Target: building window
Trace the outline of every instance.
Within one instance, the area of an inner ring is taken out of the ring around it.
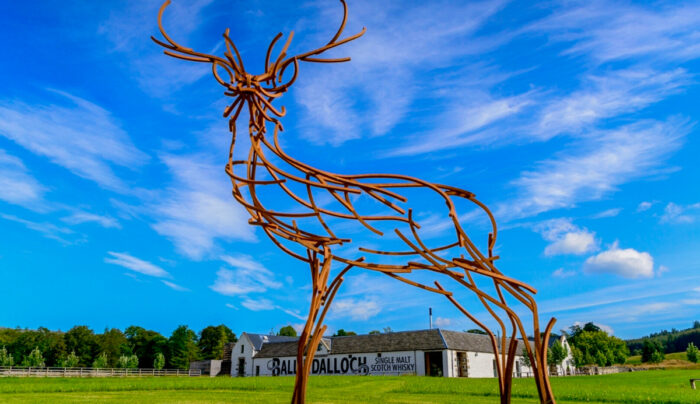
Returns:
[[[241,353],[244,353],[244,345],[241,345]]]

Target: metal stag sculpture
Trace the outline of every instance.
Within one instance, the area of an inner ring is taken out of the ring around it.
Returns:
[[[281,250],[311,267],[312,288],[309,315],[299,340],[293,404],[304,403],[307,383],[316,349],[326,329],[324,319],[347,271],[354,267],[379,272],[406,283],[445,296],[464,314],[488,333],[496,358],[496,366],[502,403],[510,403],[512,375],[520,334],[531,363],[541,402],[555,403],[547,372],[547,342],[555,320],[551,320],[541,334],[533,288],[500,272],[493,263],[498,258],[492,255],[497,233],[495,221],[490,211],[471,192],[402,175],[388,174],[341,175],[321,170],[287,155],[280,145],[278,134],[284,130],[279,118],[285,116],[285,108],[277,109],[272,105],[296,80],[300,62],[330,63],[347,62],[351,58],[320,58],[320,54],[361,37],[365,31],[341,39],[347,17],[347,5],[342,1],[344,15],[339,29],[324,46],[298,55],[286,55],[294,33],[289,36],[276,59],[271,59],[272,51],[282,34],[276,35],[267,49],[264,73],[253,76],[245,70],[243,61],[227,29],[223,35],[226,47],[223,57],[198,52],[176,43],[162,27],[162,15],[170,0],[160,7],[158,22],[164,41],[151,38],[165,49],[165,54],[181,59],[211,64],[214,77],[225,89],[224,94],[234,99],[224,110],[223,117],[228,118],[232,139],[225,171],[231,179],[234,197],[250,214],[249,224],[259,226]],[[420,235],[420,228],[404,191],[419,189],[432,193],[445,203],[454,238],[451,244],[428,247]],[[501,328],[499,337],[468,311],[436,280],[434,288],[406,277],[414,271],[426,271],[450,278],[473,292]],[[488,252],[485,256],[469,238],[459,221],[453,198],[460,198],[474,203],[488,215],[492,225],[488,240]],[[332,221],[353,221],[359,223],[378,240],[386,237],[377,224],[388,225],[405,247],[402,251],[380,250],[355,245],[350,237],[343,237],[331,228]],[[250,148],[246,160],[234,160],[233,152],[236,141],[236,121],[243,110],[247,113]],[[533,342],[529,340],[521,319],[507,303],[504,292],[521,302],[533,315]],[[289,212],[270,208],[279,198],[266,196],[271,191],[281,192],[296,203],[297,211]],[[390,214],[360,214],[356,203],[361,197],[382,205]],[[329,209],[319,202],[320,195],[337,203],[340,209]],[[478,286],[474,279],[478,275],[489,282],[491,294]],[[348,246],[373,258],[347,256]],[[333,261],[344,266],[334,278],[330,276]],[[288,81],[282,78],[292,69]],[[304,221],[313,223],[304,229]]]

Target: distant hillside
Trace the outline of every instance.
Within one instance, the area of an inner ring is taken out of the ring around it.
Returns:
[[[681,330],[673,329],[670,331],[664,330],[657,333],[653,333],[645,337],[625,341],[632,355],[636,349],[642,349],[642,344],[645,339],[650,339],[658,341],[664,346],[666,353],[680,352],[685,351],[689,343],[693,343],[700,348],[700,321],[695,321],[692,328]]]

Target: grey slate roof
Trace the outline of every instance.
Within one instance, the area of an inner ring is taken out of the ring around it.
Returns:
[[[256,358],[279,357],[283,357],[296,356],[298,347],[298,338],[294,338],[294,341],[272,342],[265,343],[256,355]],[[321,343],[325,345],[327,349],[330,344],[330,338],[322,338]]]
[[[258,358],[281,357],[291,357],[296,356],[298,343],[295,341],[290,342],[286,342],[268,343],[264,344],[255,357]]]
[[[490,337],[486,335],[453,331],[445,330],[440,330],[445,339],[448,349],[455,350],[477,352],[493,353],[493,346]],[[518,345],[516,348],[516,354],[520,355],[525,346],[523,341],[518,340]],[[501,346],[501,341],[499,337],[497,340],[499,349],[503,354],[503,349]],[[506,350],[509,346],[510,342],[510,337],[506,341]]]
[[[363,335],[336,337],[332,337],[332,353],[337,354],[371,352],[384,352],[401,351],[424,350],[438,350],[446,348],[445,342],[437,328],[430,330],[425,330]]]
[[[255,350],[258,351],[261,349],[264,344],[273,343],[293,341],[297,341],[298,337],[279,336],[262,334],[252,334],[246,333],[248,336]]]
[[[463,351],[493,353],[490,338],[485,335],[436,329],[350,336],[335,336],[330,338],[331,354],[346,354],[421,350],[425,351],[449,349]],[[256,357],[264,358],[269,357],[284,357],[295,356],[297,352],[297,340],[295,337],[294,341],[270,342],[263,344]],[[523,342],[519,340],[519,345],[516,352],[520,354],[524,346]]]

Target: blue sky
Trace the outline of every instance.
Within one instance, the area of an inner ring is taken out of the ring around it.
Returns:
[[[500,227],[497,251],[500,270],[537,288],[543,317],[557,316],[557,329],[592,320],[626,339],[664,328],[686,328],[700,316],[700,177],[698,128],[700,85],[700,5],[696,2],[549,2],[534,6],[526,2],[377,2],[356,0],[349,3],[348,34],[367,26],[366,36],[332,53],[354,58],[347,64],[302,64],[295,86],[274,105],[287,107],[283,140],[287,152],[319,168],[344,173],[387,172],[411,175],[468,189],[493,210]],[[67,328],[80,323],[98,329],[136,324],[169,334],[179,323],[198,328],[223,322],[236,331],[266,332],[287,324],[300,325],[308,307],[309,268],[278,251],[260,231],[247,226],[247,215],[233,200],[225,166],[230,138],[222,112],[227,102],[209,67],[167,58],[148,37],[156,32],[157,2],[3,2],[0,6],[0,89],[0,326]],[[261,73],[267,44],[277,32],[296,31],[290,52],[300,53],[324,44],[333,33],[343,9],[335,2],[175,1],[163,20],[175,40],[204,52],[222,52],[222,31],[229,26],[249,71]],[[348,275],[327,322],[331,330],[342,328],[364,332],[389,326],[395,330],[427,328],[427,307],[432,306],[438,326],[458,330],[473,328],[446,300],[360,269]],[[488,231],[485,219],[465,209],[463,219],[482,245]],[[422,219],[440,237],[440,212],[425,211]]]

